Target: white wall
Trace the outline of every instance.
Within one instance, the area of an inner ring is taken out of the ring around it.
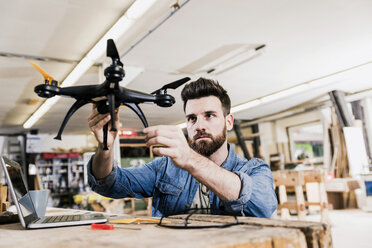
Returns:
[[[61,148],[64,149],[69,150],[73,148],[80,150],[84,148],[91,147],[96,147],[97,143],[93,135],[64,135],[63,134],[61,142],[60,140],[55,140],[54,137],[56,135],[43,134],[39,134],[36,136],[40,137],[40,148],[41,152],[55,152],[54,148],[55,149]]]
[[[259,128],[261,147],[261,153],[263,157],[265,162],[269,163],[270,161],[270,154],[273,154],[278,153],[276,138],[275,127],[273,122],[265,122],[263,123],[259,123]]]
[[[5,137],[4,136],[0,136],[0,153],[3,153],[4,146],[5,142]]]

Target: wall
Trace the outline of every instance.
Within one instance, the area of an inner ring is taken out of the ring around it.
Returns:
[[[97,145],[93,135],[63,135],[62,140],[55,140],[54,137],[56,135],[43,134],[39,134],[35,136],[40,138],[40,152],[55,152],[57,148],[61,148],[65,150],[75,149],[79,150],[79,151],[83,149],[96,147]]]
[[[270,154],[274,154],[279,152],[278,151],[276,140],[276,136],[274,122],[266,122],[262,123],[259,123],[259,128],[261,147],[261,153],[263,157],[263,160],[268,163],[270,162]]]
[[[3,153],[4,146],[5,142],[5,137],[4,136],[0,136],[0,152]]]

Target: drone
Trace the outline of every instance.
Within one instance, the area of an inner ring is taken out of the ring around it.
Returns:
[[[175,102],[175,98],[167,93],[167,89],[176,89],[191,79],[186,77],[170,83],[155,91],[150,94],[126,88],[119,85],[119,83],[125,76],[124,66],[120,59],[114,40],[110,39],[107,42],[107,48],[106,55],[112,59],[112,63],[104,71],[104,75],[106,79],[102,84],[94,85],[88,85],[64,87],[60,87],[59,83],[39,66],[32,62],[30,62],[43,76],[45,81],[34,88],[35,93],[42,98],[50,98],[59,95],[75,98],[76,102],[69,109],[60,127],[57,136],[53,139],[61,140],[62,133],[67,123],[73,114],[80,108],[86,104],[91,103],[96,104],[98,112],[102,114],[110,113],[111,119],[111,127],[110,131],[117,131],[115,123],[115,109],[122,105],[126,106],[135,112],[142,122],[145,127],[149,127],[144,114],[139,106],[140,103],[154,103],[161,107],[171,107]],[[103,128],[104,140],[104,150],[108,150],[107,143],[108,127],[109,123],[106,123]]]

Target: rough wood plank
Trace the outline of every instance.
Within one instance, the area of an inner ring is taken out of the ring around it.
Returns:
[[[285,170],[281,170],[283,171],[275,171],[272,173],[274,181],[274,184],[277,186],[282,185],[289,186],[304,185],[304,177],[301,171]]]
[[[308,248],[332,248],[331,226],[324,223],[305,221],[282,220],[276,219],[259,218],[249,217],[238,217],[239,222],[242,222],[248,225],[254,225],[262,227],[281,227],[291,229],[298,229],[305,235]],[[190,217],[190,220],[208,221],[216,223],[231,223],[235,222],[234,218],[230,216],[218,216],[217,219],[215,215],[194,215]],[[186,215],[180,215],[178,216],[173,216],[170,218],[184,218]]]
[[[269,248],[292,247],[306,248],[307,247],[304,233],[296,228],[261,226],[254,223],[250,224],[238,225],[225,228],[193,229],[171,229],[162,227],[152,224],[145,224],[115,225],[114,230],[91,230],[90,226],[81,226],[43,229],[29,230],[24,230],[18,222],[14,224],[0,225],[0,238],[2,247],[25,247],[36,248],[50,247],[54,248],[65,247],[97,247],[114,248],[121,247],[160,247],[165,248],[182,247],[211,247],[228,248],[245,247],[250,248],[256,247]],[[223,216],[204,216],[195,218],[193,216],[190,224],[199,226],[220,223],[231,223],[235,218]],[[168,218],[173,224],[184,223],[182,217],[178,216],[175,218]],[[113,215],[112,218],[134,217],[127,215]],[[82,213],[82,211],[77,210],[65,211],[70,214]],[[141,228],[141,230],[130,230],[122,227],[132,227]],[[62,213],[57,210],[47,213]],[[241,218],[245,223],[245,218]]]
[[[302,185],[296,185],[295,188],[295,194],[296,198],[297,210],[298,219],[301,220],[305,220],[306,218],[306,214],[305,203],[303,190]]]
[[[283,206],[288,203],[286,188],[286,186],[284,185],[279,185],[279,197],[280,205],[277,207],[281,209],[280,216],[281,214],[281,219],[287,220],[290,219],[289,207],[288,207]]]
[[[91,230],[89,226],[84,226],[31,230],[23,230],[19,224],[0,225],[0,238],[4,247],[28,247],[32,248],[53,247],[103,247],[108,248],[115,247],[160,247],[164,248],[183,247],[257,247],[278,248],[280,243],[284,245],[281,247],[292,247],[307,248],[304,234],[300,231],[295,229],[267,227],[265,228],[253,227],[246,225],[233,226],[228,228],[197,229],[191,230],[162,228],[153,224],[129,225],[124,225],[128,227],[140,227],[142,230],[129,230],[118,227],[113,230]]]

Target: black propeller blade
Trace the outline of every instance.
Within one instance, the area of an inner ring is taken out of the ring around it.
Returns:
[[[120,60],[120,57],[115,44],[113,40],[112,39],[108,39],[107,42],[107,56],[111,58],[112,58],[113,62],[115,62],[116,61],[118,65],[123,66],[123,64]]]
[[[168,89],[175,89],[182,85],[191,79],[188,77],[186,77],[178,80],[165,85],[161,88],[151,93],[152,94],[158,93],[162,91],[162,90],[166,91]]]

